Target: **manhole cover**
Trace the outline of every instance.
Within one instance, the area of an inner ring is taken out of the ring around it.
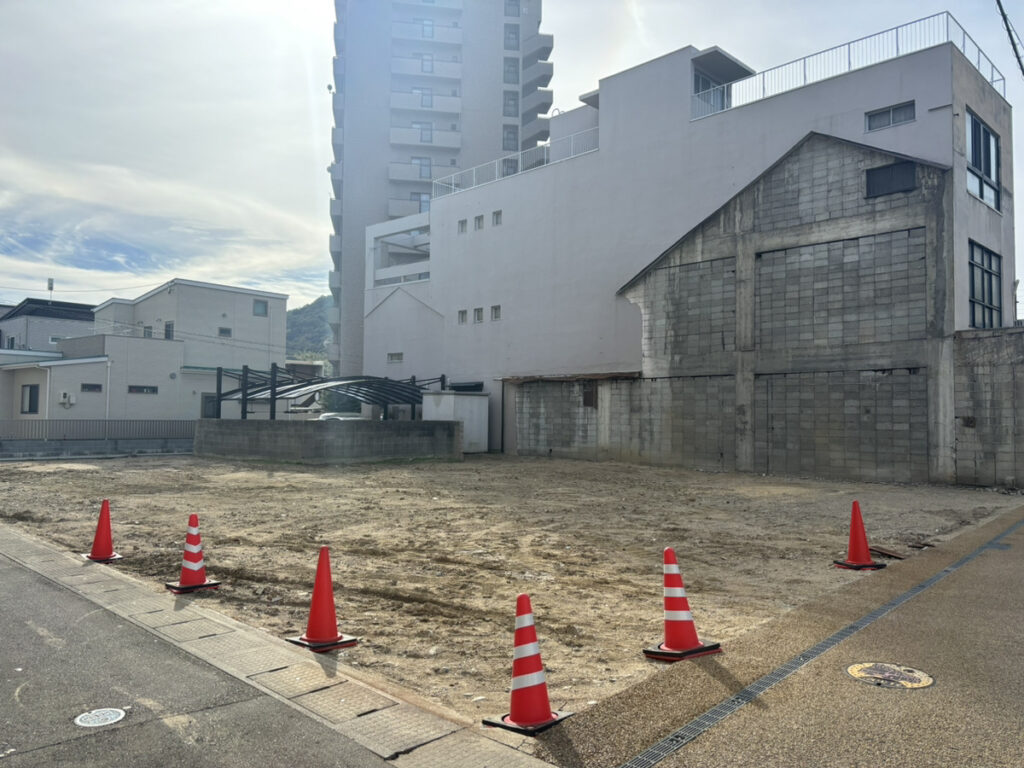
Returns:
[[[117,708],[102,708],[81,714],[74,719],[75,724],[82,727],[98,727],[112,724],[122,720],[125,716],[125,711]]]
[[[853,664],[847,668],[847,672],[856,679],[866,683],[878,686],[893,688],[914,689],[928,687],[934,683],[934,679],[926,673],[919,670],[898,664],[878,662],[869,662]]]

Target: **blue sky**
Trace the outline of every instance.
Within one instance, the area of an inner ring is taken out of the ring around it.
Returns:
[[[327,292],[329,217],[330,93],[334,11],[332,0],[0,0],[0,203],[0,304],[46,295],[46,278],[55,278],[55,299],[96,303],[114,296],[134,297],[174,276],[289,293],[289,307],[300,306]],[[758,71],[943,10],[951,11],[1005,76],[1010,104],[1024,104],[1024,80],[1015,64],[994,0],[951,0],[945,4],[899,0],[846,3],[800,0],[784,3],[749,0],[544,0],[543,31],[554,34],[554,106],[568,110],[603,77],[689,44],[721,46]],[[1024,29],[1024,12],[1017,3],[1006,3],[1017,28]],[[1018,228],[1017,253],[1024,259],[1024,227]],[[1024,188],[1024,162],[1018,162],[1016,188]]]

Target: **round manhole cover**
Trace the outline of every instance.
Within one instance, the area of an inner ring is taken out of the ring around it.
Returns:
[[[81,714],[74,719],[75,724],[82,727],[97,727],[109,725],[117,722],[121,720],[125,717],[125,711],[117,708],[102,708]]]
[[[926,673],[913,668],[893,663],[875,662],[853,664],[847,668],[847,672],[856,679],[872,685],[892,688],[913,689],[928,687],[934,683],[934,679]]]

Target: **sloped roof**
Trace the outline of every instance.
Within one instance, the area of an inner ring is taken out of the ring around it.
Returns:
[[[856,147],[871,152],[887,155],[897,160],[903,160],[943,170],[949,170],[949,166],[939,164],[917,157],[902,154],[897,152],[823,133],[811,131],[767,168],[734,195],[723,202],[721,206],[675,241],[637,274],[616,291],[616,295],[621,295],[638,283],[664,259],[695,232],[719,214],[721,210],[746,192],[802,148],[806,143],[815,138],[819,138]]]

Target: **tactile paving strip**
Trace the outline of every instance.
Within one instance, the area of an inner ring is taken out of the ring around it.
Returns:
[[[209,635],[222,634],[235,631],[232,628],[208,619],[201,619],[182,623],[155,627],[156,631],[179,642],[204,637]]]
[[[395,768],[436,768],[440,766],[447,768],[480,768],[484,766],[499,768],[552,768],[549,764],[510,747],[488,739],[462,731],[424,745],[407,754],[399,755],[394,761]]]
[[[290,665],[286,668],[249,676],[251,680],[287,698],[291,698],[323,688],[345,682],[346,678],[338,676],[329,677],[320,666],[312,662],[304,662]]]
[[[154,628],[197,620],[203,618],[200,614],[189,610],[176,611],[168,609],[164,609],[156,611],[133,614],[132,618],[142,624],[149,627]]]
[[[299,696],[294,699],[295,703],[334,723],[340,723],[378,710],[397,705],[396,701],[355,683],[347,683]]]
[[[382,757],[387,759],[440,738],[459,729],[454,723],[429,714],[406,704],[401,704],[338,724],[338,730]]]

